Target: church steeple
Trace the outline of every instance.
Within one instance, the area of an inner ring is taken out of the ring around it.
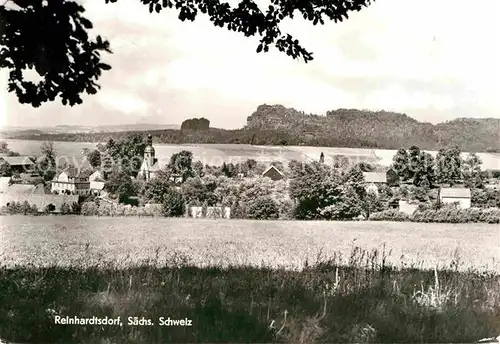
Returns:
[[[147,138],[147,145],[144,152],[144,159],[147,163],[149,167],[153,166],[155,162],[155,150],[152,146],[152,136],[150,133]]]

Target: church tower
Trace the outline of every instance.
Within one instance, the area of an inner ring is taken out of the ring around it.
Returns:
[[[159,165],[155,156],[155,150],[152,145],[152,136],[150,133],[147,138],[147,144],[144,151],[144,156],[143,160],[138,176],[148,180],[152,179],[159,170]]]
[[[152,145],[152,136],[150,133],[147,138],[147,145],[144,152],[144,160],[147,164],[150,167],[154,165],[156,161],[155,156],[155,150]]]

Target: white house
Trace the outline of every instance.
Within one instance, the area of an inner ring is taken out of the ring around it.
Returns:
[[[69,170],[58,173],[51,182],[51,192],[64,193],[76,195],[86,195],[90,194],[90,188],[89,173],[80,171],[74,168],[67,169]]]
[[[471,193],[470,189],[466,188],[441,188],[439,194],[439,199],[442,204],[448,204],[457,202],[462,209],[466,209],[471,207]]]
[[[104,179],[104,178],[101,172],[97,170],[97,171],[93,172],[89,177],[90,187],[90,189],[93,194],[100,195],[104,189],[105,184]]]

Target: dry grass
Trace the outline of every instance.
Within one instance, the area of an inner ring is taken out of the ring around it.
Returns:
[[[153,258],[135,267],[121,268],[105,262],[85,267],[54,267],[46,268],[21,266],[14,268],[0,268],[0,338],[22,343],[146,343],[185,342],[283,342],[287,343],[350,342],[364,343],[397,342],[474,342],[481,338],[497,336],[500,332],[500,274],[476,271],[401,269],[387,264],[388,252],[366,251],[354,246],[347,265],[339,265],[338,255],[328,258],[320,255],[311,263],[307,263],[301,271],[246,267],[224,267],[216,266],[200,268],[189,265],[190,258],[179,254],[172,254],[168,264],[163,266]],[[161,316],[193,319],[193,327],[140,327],[54,326],[54,315],[115,317],[142,316],[155,319]],[[150,257],[159,257],[158,252],[153,252]]]
[[[290,269],[301,269],[305,261],[313,261],[319,253],[329,256],[336,255],[341,264],[349,264],[351,250],[356,246],[368,252],[375,250],[382,252],[384,244],[392,250],[385,258],[388,262],[402,267],[431,268],[437,265],[439,269],[450,267],[465,270],[471,267],[478,269],[500,271],[498,260],[498,226],[485,224],[438,224],[375,222],[275,221],[130,218],[98,218],[74,216],[66,216],[62,222],[59,216],[36,217],[7,216],[0,218],[0,232],[3,244],[0,248],[0,259],[6,264],[23,263],[37,266],[58,265],[75,266],[80,263],[91,264],[102,261],[137,263],[149,258],[162,262],[171,260],[174,251],[189,258],[189,263],[198,266],[220,264],[224,266],[237,265],[284,267]]]

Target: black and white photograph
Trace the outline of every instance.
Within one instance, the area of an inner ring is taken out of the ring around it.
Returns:
[[[327,343],[500,343],[500,59],[500,1],[489,0],[0,0],[0,344]]]

